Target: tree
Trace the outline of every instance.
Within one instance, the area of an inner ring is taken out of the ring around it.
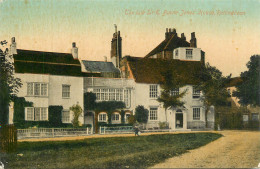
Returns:
[[[11,61],[13,56],[9,54],[7,46],[7,41],[3,40],[5,41],[0,41],[0,47],[1,45],[0,54],[0,108],[1,106],[0,113],[0,124],[7,124],[8,122],[8,107],[11,100],[13,96],[15,96],[18,92],[20,90],[18,90],[22,85],[21,81],[19,78],[15,78],[14,75],[14,66],[12,62]]]
[[[180,87],[184,86],[184,84],[182,82],[182,77],[180,76],[176,73],[171,71],[169,71],[162,73],[163,79],[164,80],[160,83],[160,87],[164,90],[161,93],[161,94],[157,100],[163,103],[163,107],[165,108],[165,112],[166,120],[167,122],[167,118],[166,111],[168,108],[174,108],[179,107],[184,105],[184,102],[180,99],[185,95],[186,91],[186,90],[180,93],[172,94],[172,90],[173,91],[177,89],[178,91]]]
[[[219,71],[216,67],[212,66],[208,63],[205,66],[198,75],[200,82],[197,87],[197,89],[202,91],[203,95],[202,93],[201,99],[204,103],[206,111],[205,117],[207,123],[207,115],[210,108],[210,106],[221,106],[226,105],[229,95],[226,89],[226,84],[229,80],[231,76],[232,75],[227,76],[223,76],[221,71]]]
[[[96,99],[96,95],[94,93],[90,92],[86,92],[85,94],[84,92],[84,110],[93,110],[95,109]]]
[[[73,128],[74,127],[79,127],[80,126],[79,117],[82,113],[82,107],[81,109],[80,105],[76,104],[78,105],[72,105],[74,106],[70,107],[70,110],[73,111],[74,117],[72,121]]]
[[[149,110],[145,109],[144,106],[138,105],[135,109],[135,118],[137,122],[142,123],[147,123],[148,120]]]
[[[239,98],[239,103],[243,105],[248,105],[250,104],[256,106],[260,106],[260,72],[260,55],[252,55],[250,59],[246,66],[247,66],[248,70],[241,73],[241,75],[240,75],[243,81],[242,83],[236,86],[237,89],[238,90],[233,93],[234,95],[235,96]]]

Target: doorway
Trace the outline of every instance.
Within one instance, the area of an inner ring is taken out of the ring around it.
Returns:
[[[176,123],[176,128],[183,128],[183,113],[176,113],[176,118],[175,125]]]

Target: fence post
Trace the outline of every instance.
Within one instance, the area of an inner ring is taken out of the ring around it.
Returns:
[[[52,128],[52,137],[54,137],[54,128]]]
[[[87,126],[87,136],[89,133],[89,128]]]

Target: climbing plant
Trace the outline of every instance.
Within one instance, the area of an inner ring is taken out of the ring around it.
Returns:
[[[76,104],[77,105],[74,105],[71,107],[70,108],[71,111],[73,111],[73,116],[74,114],[72,122],[73,127],[79,127],[80,126],[79,117],[82,113],[82,107],[81,109],[80,105]]]

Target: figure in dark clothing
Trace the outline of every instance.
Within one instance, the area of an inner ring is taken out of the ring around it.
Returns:
[[[135,134],[135,136],[139,136],[139,128],[137,127],[134,128]]]

